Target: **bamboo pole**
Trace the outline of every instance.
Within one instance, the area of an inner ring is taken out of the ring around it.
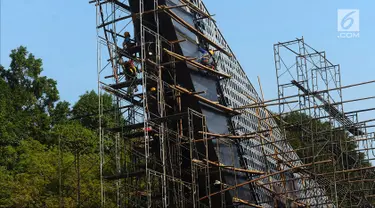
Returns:
[[[166,13],[173,19],[180,24],[189,30],[196,35],[202,37],[207,42],[214,47],[223,53],[230,57],[232,57],[232,54],[228,52],[223,48],[214,42],[209,38],[202,33],[196,29],[173,12],[169,10],[162,10]],[[158,6],[162,8],[167,7],[163,5],[161,5],[163,6]]]
[[[214,162],[209,160],[204,159],[204,161],[205,161],[212,165],[222,168],[230,170],[237,172],[241,172],[253,174],[257,174],[260,175],[265,174],[265,172],[254,170],[250,170],[238,168],[227,166],[218,162]]]
[[[203,200],[218,194],[241,187],[245,185],[259,181],[269,177],[272,176],[287,172],[292,171],[313,165],[318,164],[320,164],[332,162],[332,160],[323,160],[325,161],[320,161],[312,163],[305,164],[289,168],[290,169],[287,169],[272,173],[265,175],[262,176],[252,180],[244,182],[245,183],[238,184],[227,188],[217,192],[215,192],[206,196],[200,198],[200,200]]]
[[[285,104],[296,103],[300,101],[295,100],[294,101],[290,101],[286,102],[277,103],[263,104],[257,103],[246,105],[236,108],[236,109],[240,109],[255,108],[263,108],[271,106],[279,105],[280,104]]]
[[[315,105],[311,107],[302,108],[300,109],[294,110],[287,112],[275,115],[271,116],[275,118],[276,118],[282,115],[286,115],[290,114],[294,112],[299,112],[305,110],[321,108],[327,106],[326,104],[321,104],[323,105]],[[362,101],[366,100],[375,99],[375,96],[370,96],[368,97],[360,98],[338,102],[330,103],[329,106],[341,105],[342,104],[355,102]],[[343,113],[346,114],[348,113]],[[263,118],[266,119],[268,118]]]
[[[242,203],[242,204],[257,208],[263,208],[263,206],[261,206],[250,203],[249,202],[236,197],[233,197],[233,201],[238,203]]]
[[[239,139],[255,139],[259,140],[258,139],[256,136],[250,137],[252,136],[248,136],[246,137],[234,138],[218,137],[213,137],[204,139],[200,139],[192,140],[191,142],[195,143],[207,141],[219,139],[234,139],[232,140]],[[190,143],[190,141],[188,142],[182,142],[178,144],[186,144]]]
[[[260,88],[261,96],[261,103],[256,102],[256,100],[252,100],[256,103],[263,105],[265,105],[264,102],[264,95],[260,79],[259,75],[258,78],[258,83]],[[275,142],[275,138],[273,136],[273,128],[271,128],[271,125],[268,119],[264,121],[265,122],[270,130],[270,138],[272,142]],[[285,178],[284,174],[282,174],[280,175],[283,181],[284,189],[286,188],[285,179]],[[277,161],[279,161],[280,158],[276,155],[272,157]],[[277,170],[281,171],[280,163],[277,163]],[[273,148],[275,153],[278,153],[278,147],[277,149],[274,145]],[[258,128],[260,128],[262,120],[258,120]],[[264,110],[265,108],[266,117],[268,117],[269,116],[268,111],[265,107]],[[262,140],[262,149],[264,149],[264,145]],[[257,112],[259,115],[259,109],[258,107]],[[272,181],[272,178],[269,178],[269,181]],[[261,137],[264,139],[265,139],[265,137]],[[271,184],[271,188],[272,186],[274,184]],[[264,152],[263,152],[264,154],[266,153]],[[283,157],[282,159],[284,159]]]
[[[311,92],[311,95],[316,94],[324,93],[335,90],[344,89],[353,87],[368,84],[375,83],[375,80],[371,80],[373,81],[369,81],[353,84],[344,86],[336,88],[329,89],[327,90],[323,90],[319,91]],[[294,95],[283,97],[279,99],[279,98],[267,100],[262,103],[276,102],[274,101],[284,100],[289,98],[293,98],[301,96],[304,96],[304,94],[300,95]]]
[[[332,172],[328,173],[320,174],[315,174],[318,176],[330,175],[336,173],[334,174],[341,173],[347,173],[354,172],[358,171],[367,170],[375,169],[375,166],[371,166],[371,167],[358,168],[354,169],[347,169],[345,170]]]
[[[195,58],[188,58],[186,57],[173,52],[166,49],[163,49],[167,54],[181,61],[187,62],[188,63],[202,70],[207,71],[216,75],[219,76],[226,78],[231,78],[228,74],[222,73],[218,71],[212,69],[199,63],[195,61],[194,62]]]
[[[236,172],[243,172],[247,173],[260,175],[264,174],[264,172],[255,170],[250,170],[238,168],[233,167],[229,166],[227,166],[223,164],[216,162],[211,161],[206,159],[202,159],[205,161],[202,161],[197,159],[193,159],[192,162],[205,166],[206,166],[206,161],[209,164],[214,165],[214,166],[229,170]]]
[[[206,13],[196,6],[190,2],[185,0],[181,0],[179,1],[185,4],[190,8],[204,17],[209,19],[213,21],[213,22],[217,22],[211,17],[212,16]]]
[[[175,88],[183,93],[188,94],[196,98],[197,98],[201,101],[205,103],[213,106],[214,107],[227,112],[235,114],[241,114],[241,113],[237,111],[222,105],[216,103],[212,101],[194,93],[186,89],[179,86],[174,86]]]
[[[207,134],[208,136],[212,136],[222,138],[240,139],[245,138],[255,138],[253,137],[260,133],[265,133],[270,131],[268,130],[263,130],[261,131],[255,132],[244,135],[234,136],[236,135],[227,135],[219,134],[208,132],[199,131],[198,133],[203,134]]]
[[[129,15],[121,17],[111,21],[100,24],[102,25],[97,26],[97,29],[99,29],[101,28],[117,22],[120,21],[125,20],[131,18],[136,18],[140,16],[141,14],[142,13],[134,13]],[[145,10],[142,14],[148,14],[156,12],[164,11],[165,10],[178,8],[183,7],[189,6],[185,4],[181,4],[183,5],[179,5],[167,7],[155,9],[150,10],[146,11]]]

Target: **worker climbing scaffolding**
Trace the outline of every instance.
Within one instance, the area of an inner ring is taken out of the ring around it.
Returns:
[[[138,73],[140,73],[140,71],[135,65],[133,60],[129,60],[125,62],[121,59],[120,58],[119,62],[123,69],[123,73],[125,76],[126,81],[131,83],[129,87],[128,86],[127,94],[130,95],[134,93],[134,91],[137,92],[138,90],[136,85],[134,84],[137,78]]]
[[[128,50],[134,47],[136,44],[135,45],[135,40],[131,39],[131,36],[129,32],[127,30],[124,34],[124,38],[123,47],[124,49]]]
[[[140,46],[137,46],[136,41],[136,40],[131,38],[131,36],[130,32],[126,31],[124,34],[124,40],[122,46],[123,47],[121,51],[122,51],[128,55],[133,56],[131,57],[136,57],[136,55],[140,50]]]
[[[119,63],[123,70],[123,74],[125,75],[126,82],[127,82],[129,86],[127,89],[127,93],[130,97],[133,93],[138,91],[138,87],[136,86],[140,83],[137,82],[138,78],[138,75],[141,71],[138,69],[133,60],[137,58],[137,53],[139,53],[141,48],[140,45],[137,45],[135,40],[131,38],[130,32],[126,31],[124,34],[123,49],[122,51],[126,53],[126,54],[121,55],[128,58],[129,58],[129,60],[124,62],[122,58],[119,59]],[[146,47],[148,52],[147,54],[149,58],[152,57],[153,53],[152,46],[151,48],[152,43],[148,43]]]
[[[130,34],[128,31],[124,33],[124,40],[122,45],[123,47],[123,52],[124,52],[133,57],[136,57],[138,53],[139,54],[142,46],[136,43],[136,39],[132,39]],[[155,51],[154,53],[155,43],[153,42],[148,42],[144,44],[147,50],[146,56],[152,60],[156,59],[155,58]]]

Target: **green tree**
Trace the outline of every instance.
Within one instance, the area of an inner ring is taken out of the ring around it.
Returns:
[[[0,67],[0,200],[0,207],[100,207],[100,184],[98,141],[97,137],[98,129],[98,101],[99,97],[94,91],[88,92],[80,97],[77,103],[70,110],[70,103],[63,101],[59,101],[59,93],[56,87],[56,81],[41,75],[42,69],[42,60],[36,58],[22,46],[10,52],[11,62],[9,68]],[[103,127],[113,127],[115,123],[114,114],[120,111],[115,111],[111,96],[103,93],[102,102],[106,114],[103,118]],[[107,199],[107,204],[116,204],[111,199]],[[105,184],[107,190],[112,188],[111,184]]]
[[[99,125],[99,112],[98,108],[99,98],[98,94],[94,90],[87,92],[81,96],[77,103],[73,107],[72,113],[74,118],[80,121],[82,125],[88,128],[93,129],[98,129]],[[103,110],[102,123],[102,127],[113,127],[115,123],[115,108],[113,104],[112,97],[108,94],[102,94],[101,99],[102,106]]]
[[[283,125],[286,130],[286,136],[293,148],[304,163],[309,163],[326,160],[332,160],[336,163],[326,163],[318,165],[314,165],[314,169],[315,174],[323,174],[323,181],[321,176],[321,178],[316,179],[319,184],[320,181],[323,185],[327,185],[326,181],[344,181],[343,183],[339,183],[336,188],[340,190],[350,191],[357,190],[356,195],[362,190],[372,190],[372,184],[368,183],[368,184],[345,183],[345,181],[353,181],[363,179],[363,173],[356,171],[354,171],[349,174],[340,174],[340,171],[366,167],[372,165],[367,161],[364,153],[357,150],[357,144],[350,135],[341,128],[334,128],[329,122],[322,122],[319,120],[302,113],[295,112],[283,117]],[[344,207],[350,207],[350,204],[357,204],[361,197],[355,196],[346,201],[347,196],[338,194],[339,201],[346,200],[345,203],[340,205]],[[373,171],[367,172],[367,179],[375,179],[375,175]],[[326,187],[327,192],[333,191],[331,187]],[[335,174],[336,179],[332,178],[334,171],[339,172]],[[372,195],[372,193],[368,193],[368,195]]]
[[[20,143],[16,148],[8,146],[3,154],[7,156],[8,163],[12,163],[11,168],[4,166],[0,166],[0,205],[4,207],[51,207],[58,199],[57,195],[52,193],[56,193],[56,187],[58,187],[58,180],[56,172],[57,162],[56,158],[58,155],[56,148],[49,148],[37,141],[32,139],[27,139],[20,142]]]
[[[35,58],[33,54],[29,53],[26,48],[21,46],[10,53],[11,62],[8,70],[3,67],[0,67],[1,89],[2,100],[0,105],[1,119],[6,120],[5,127],[0,128],[1,135],[5,135],[0,138],[2,144],[17,144],[24,139],[30,137],[35,138],[43,143],[47,142],[47,134],[51,127],[51,119],[49,116],[50,111],[54,108],[54,104],[59,98],[59,94],[56,85],[56,81],[41,75],[42,70],[42,60]]]
[[[52,125],[55,125],[64,123],[68,122],[71,117],[70,103],[65,101],[61,101],[57,103],[55,108],[51,110],[50,114],[51,116],[52,121]]]
[[[70,193],[74,193],[77,207],[85,207],[84,204],[93,201],[91,197],[97,195],[99,189],[98,180],[98,164],[97,141],[95,133],[91,130],[84,127],[77,122],[69,122],[55,126],[54,131],[55,137],[59,137],[60,151],[73,154],[74,160],[73,162],[74,166],[74,173],[70,173],[72,166],[63,167],[65,176],[66,172],[71,176],[76,176],[70,184],[75,184],[75,191]],[[82,195],[86,195],[86,199],[82,201]],[[64,185],[64,189],[66,189],[67,185]],[[97,184],[92,182],[96,180]],[[73,198],[73,194],[69,195]],[[74,178],[70,178],[71,181]],[[90,178],[90,180],[86,179]]]

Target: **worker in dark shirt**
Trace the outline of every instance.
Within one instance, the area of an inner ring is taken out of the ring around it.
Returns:
[[[128,50],[132,48],[136,45],[134,40],[131,39],[131,36],[129,32],[125,32],[124,34],[124,38],[123,47],[125,50]]]
[[[122,61],[122,59],[120,59],[120,65],[121,65],[123,69],[123,73],[127,82],[130,82],[130,86],[128,88],[128,92],[127,90],[128,95],[130,95],[135,91],[137,92],[138,90],[136,85],[135,82],[137,78],[138,73],[140,72],[138,68],[135,65],[133,60],[129,60],[125,62]]]
[[[202,55],[198,60],[202,65],[207,66],[213,69],[215,69],[213,58],[212,55],[213,57],[214,52],[215,51],[211,50],[208,51],[204,49],[199,47],[199,51]]]

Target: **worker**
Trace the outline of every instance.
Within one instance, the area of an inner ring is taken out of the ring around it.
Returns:
[[[129,50],[129,49],[134,47],[135,45],[135,41],[131,39],[131,36],[129,32],[127,30],[124,34],[124,38],[123,47],[124,49]]]
[[[135,90],[136,92],[138,91],[137,87],[134,83],[134,82],[137,78],[137,75],[139,72],[138,68],[135,65],[133,60],[129,60],[125,62],[122,61],[122,59],[120,59],[120,63],[122,66],[124,75],[127,82],[130,82],[130,86],[128,88],[128,95],[131,95]]]
[[[202,65],[210,67],[213,69],[215,69],[213,58],[212,56],[214,55],[214,51],[212,50],[210,50],[208,51],[202,48],[200,48],[198,49],[201,54],[202,52],[202,55],[200,59],[199,57],[199,61]]]

